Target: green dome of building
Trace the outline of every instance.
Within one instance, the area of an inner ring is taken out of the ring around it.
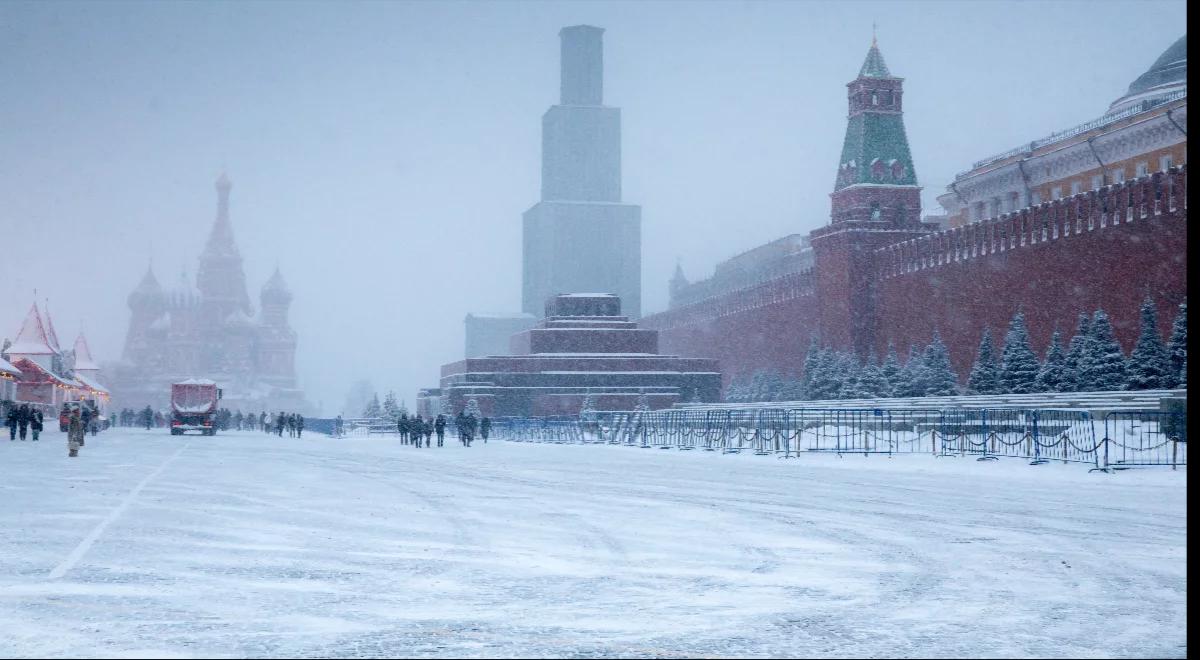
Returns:
[[[1125,95],[1115,101],[1110,107],[1110,112],[1120,111],[1147,100],[1152,101],[1160,100],[1177,92],[1186,91],[1187,64],[1186,33],[1159,56],[1150,68],[1131,83]]]

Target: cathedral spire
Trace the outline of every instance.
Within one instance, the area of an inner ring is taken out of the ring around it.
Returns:
[[[229,214],[229,198],[232,185],[226,173],[222,172],[216,182],[215,186],[218,196],[217,216],[209,236],[205,251],[206,254],[211,252],[221,255],[237,255],[238,251],[235,242]]]
[[[229,210],[229,195],[233,184],[223,171],[214,185],[218,196],[217,214],[204,250],[200,257],[200,263],[195,282],[205,303],[214,308],[207,318],[224,319],[236,310],[251,314],[251,306],[246,288],[242,260],[235,241]]]

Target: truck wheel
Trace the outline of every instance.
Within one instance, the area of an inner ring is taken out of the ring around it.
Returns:
[[[171,431],[171,435],[175,436],[182,435],[180,431],[176,429],[172,429]]]

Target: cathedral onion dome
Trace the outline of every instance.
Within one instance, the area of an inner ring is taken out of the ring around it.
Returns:
[[[175,286],[165,292],[165,301],[168,307],[173,310],[183,310],[190,309],[198,305],[200,298],[200,292],[191,281],[185,270],[181,275],[179,280]]]
[[[1148,101],[1154,105],[1179,92],[1186,92],[1187,59],[1185,34],[1164,51],[1149,69],[1131,83],[1125,95],[1113,102],[1108,112],[1115,112],[1132,107],[1144,101]]]
[[[140,283],[129,296],[127,300],[128,304],[131,308],[148,307],[155,307],[163,303],[163,290],[154,275],[152,270],[149,266]]]
[[[275,304],[285,305],[290,303],[292,299],[292,293],[283,278],[278,268],[276,268],[272,276],[264,285],[260,293],[261,300],[264,305]]]

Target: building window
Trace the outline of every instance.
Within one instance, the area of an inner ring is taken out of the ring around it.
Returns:
[[[971,221],[978,221],[983,219],[984,210],[984,206],[983,202],[977,202],[971,206]]]
[[[1160,158],[1160,171],[1165,171],[1169,169],[1173,164],[1171,155],[1165,155]]]
[[[876,107],[879,103],[878,95],[876,91],[871,91],[871,104]]]
[[[1057,186],[1052,188],[1051,195],[1051,200],[1059,200],[1062,196],[1062,186]]]
[[[1136,165],[1136,177],[1143,177],[1149,175],[1148,162],[1143,162]]]
[[[1073,181],[1071,184],[1071,195],[1079,195],[1082,190],[1082,181]]]
[[[1122,168],[1111,171],[1111,179],[1113,183],[1118,184],[1125,182],[1125,172],[1123,168]]]
[[[1093,190],[1097,190],[1103,187],[1103,175],[1094,175],[1091,179],[1091,187]]]
[[[1008,209],[1009,212],[1014,212],[1018,210],[1021,206],[1021,197],[1019,192],[1012,192],[1010,199],[1010,205]]]
[[[871,215],[870,217],[872,221],[877,221],[881,220],[881,209],[879,203],[871,204]]]
[[[1037,205],[1041,203],[1041,195],[1039,191],[1033,191],[1031,195],[1030,205]]]

